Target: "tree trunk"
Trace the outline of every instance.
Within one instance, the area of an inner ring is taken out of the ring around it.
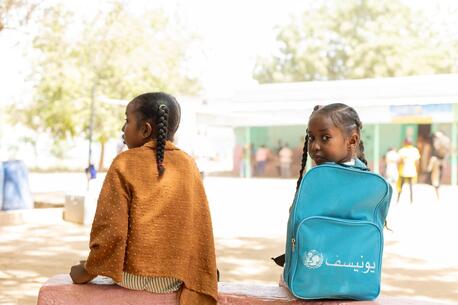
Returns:
[[[98,170],[99,172],[104,170],[104,156],[105,146],[105,142],[100,142],[101,147],[100,154]]]

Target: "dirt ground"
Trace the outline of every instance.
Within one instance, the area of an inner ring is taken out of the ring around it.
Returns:
[[[444,188],[441,200],[437,201],[431,189],[425,185],[417,185],[414,190],[416,194],[414,204],[408,203],[408,195],[404,193],[400,203],[393,202],[389,213],[388,224],[392,231],[385,231],[385,246],[382,281],[382,296],[397,296],[439,301],[450,304],[458,304],[458,250],[456,244],[458,205],[458,188]],[[254,179],[208,178],[205,182],[212,212],[217,250],[218,264],[223,281],[277,283],[282,270],[270,261],[270,257],[283,253],[287,213],[295,181],[275,179]],[[86,257],[90,227],[65,222],[55,217],[40,216],[27,224],[0,226],[0,304],[17,304],[30,305],[35,304],[40,286],[50,277],[56,274],[68,272],[71,265]]]

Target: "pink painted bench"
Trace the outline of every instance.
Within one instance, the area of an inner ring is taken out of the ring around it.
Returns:
[[[136,291],[128,290],[113,284],[111,279],[100,277],[96,278],[91,284],[83,285],[74,285],[68,275],[56,275],[48,280],[40,289],[38,300],[38,305],[113,305],[178,305],[176,293],[162,294],[155,294],[142,291]],[[333,300],[303,301],[295,299],[285,288],[277,286],[262,285],[239,283],[219,283],[219,290],[218,305],[264,305],[268,304],[275,305],[344,305],[348,304],[361,305],[438,305],[441,303],[428,302],[420,301],[404,298],[380,297],[374,301],[351,301]]]

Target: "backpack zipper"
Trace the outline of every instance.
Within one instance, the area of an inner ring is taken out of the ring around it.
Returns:
[[[293,238],[291,239],[292,247],[292,252],[294,252],[295,248],[295,238]]]

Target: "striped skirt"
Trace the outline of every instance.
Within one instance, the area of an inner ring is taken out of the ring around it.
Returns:
[[[135,290],[142,290],[154,293],[170,293],[179,290],[182,284],[182,281],[173,278],[165,277],[148,277],[131,274],[124,272],[122,282],[116,284],[128,289]]]

